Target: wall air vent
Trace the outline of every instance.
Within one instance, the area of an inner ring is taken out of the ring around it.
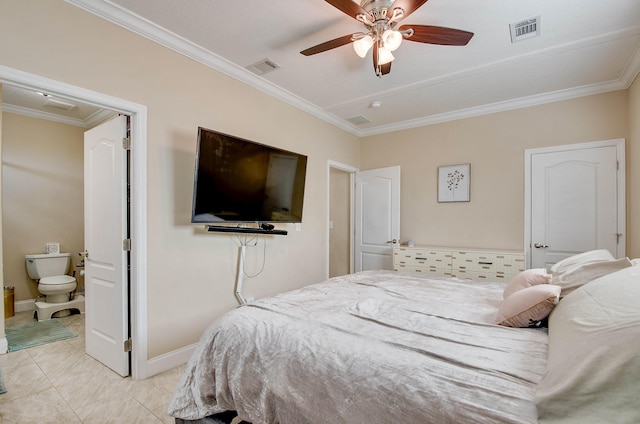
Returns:
[[[366,124],[371,122],[370,120],[365,117],[361,115],[359,115],[347,119],[348,122],[355,125],[361,125]]]
[[[540,35],[540,16],[524,20],[514,23],[510,24],[511,40],[512,43],[526,39],[532,38]]]
[[[266,58],[262,60],[246,67],[250,71],[257,75],[263,75],[269,72],[271,72],[281,67],[280,65],[269,59]]]

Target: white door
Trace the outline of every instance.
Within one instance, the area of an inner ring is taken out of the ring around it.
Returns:
[[[127,117],[119,116],[86,132],[84,142],[84,177],[85,247],[87,254],[85,262],[86,318],[86,350],[88,354],[123,376],[129,375],[129,353],[125,351],[124,345],[128,337],[128,254],[123,247],[123,243],[127,236],[127,200],[126,196],[127,152],[123,147],[123,139],[127,133],[126,123]]]
[[[400,233],[400,166],[358,172],[356,176],[355,203],[355,271],[374,270],[384,269],[393,271],[393,245],[399,243]]]
[[[597,249],[607,249],[616,257],[624,253],[619,247],[625,243],[621,238],[624,232],[621,228],[625,225],[619,221],[620,213],[624,214],[624,199],[620,199],[621,191],[624,198],[624,190],[619,190],[619,184],[624,184],[624,173],[618,169],[620,161],[619,152],[620,146],[615,143],[590,143],[583,145],[568,146],[564,149],[554,149],[550,151],[535,151],[530,155],[531,189],[531,201],[530,268],[546,268],[562,259],[580,252]]]

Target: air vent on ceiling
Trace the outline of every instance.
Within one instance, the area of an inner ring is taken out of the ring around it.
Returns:
[[[262,75],[280,68],[278,64],[269,59],[264,59],[260,61],[246,67],[250,71],[257,75]]]
[[[68,111],[73,109],[77,106],[71,103],[70,103],[55,99],[51,97],[47,97],[44,103],[44,106],[60,109]]]
[[[361,115],[359,115],[347,119],[347,121],[355,125],[361,125],[366,124],[371,122],[370,120],[365,117]]]
[[[514,23],[510,24],[511,35],[511,39],[512,43],[540,35],[540,16],[524,20]]]

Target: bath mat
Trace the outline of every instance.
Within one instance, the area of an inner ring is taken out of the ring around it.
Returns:
[[[5,329],[9,352],[16,351],[46,344],[75,337],[78,336],[57,319],[52,319],[11,327]]]
[[[0,394],[3,394],[7,392],[3,377],[2,370],[0,367]]]

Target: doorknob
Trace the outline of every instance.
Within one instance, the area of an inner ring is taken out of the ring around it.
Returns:
[[[396,244],[397,242],[397,240],[395,239],[385,242],[387,243]]]
[[[536,248],[546,248],[550,246],[543,244],[539,243],[535,243],[534,246]]]

